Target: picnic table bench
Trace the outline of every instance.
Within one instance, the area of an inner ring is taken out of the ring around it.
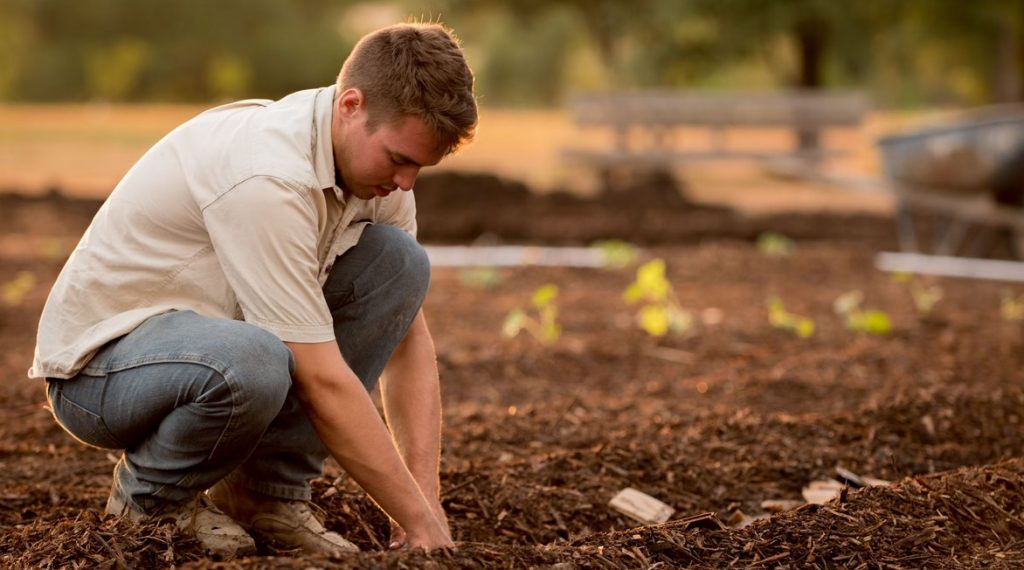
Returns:
[[[604,129],[613,132],[613,145],[609,148],[579,147],[562,149],[564,160],[595,170],[606,178],[614,171],[662,171],[694,161],[737,159],[761,161],[790,161],[814,167],[825,158],[843,153],[822,147],[821,136],[824,131],[835,128],[854,128],[860,125],[868,107],[865,97],[858,93],[807,91],[777,92],[725,92],[721,93],[666,90],[588,93],[574,95],[569,101],[570,114],[580,129]],[[738,148],[727,144],[728,130],[736,128],[784,128],[795,132],[794,145],[790,148]],[[710,144],[700,148],[682,148],[680,132],[683,128],[708,129]]]

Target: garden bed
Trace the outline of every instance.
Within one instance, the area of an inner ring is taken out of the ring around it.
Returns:
[[[6,283],[23,271],[34,276],[18,303],[0,302],[0,567],[368,568],[625,567],[727,567],[1018,567],[1024,563],[1024,421],[1024,327],[1000,313],[1001,298],[1022,293],[1022,287],[948,279],[935,281],[944,295],[926,316],[916,311],[909,286],[871,268],[873,253],[891,239],[888,226],[805,219],[763,229],[808,228],[789,257],[771,257],[754,244],[754,227],[730,225],[728,212],[687,240],[634,239],[649,244],[638,261],[661,257],[681,305],[694,315],[694,324],[685,335],[653,338],[640,329],[622,293],[635,276],[635,266],[618,269],[507,267],[480,281],[455,268],[436,268],[426,310],[437,348],[446,405],[441,485],[458,550],[435,553],[385,552],[387,519],[333,464],[313,488],[329,526],[359,545],[366,552],[339,558],[293,558],[264,544],[258,557],[223,564],[204,558],[196,544],[165,526],[136,526],[102,516],[114,455],[79,445],[57,427],[45,408],[41,385],[23,378],[31,359],[37,315],[68,250],[87,223],[92,209],[52,197],[28,202],[9,198],[0,237],[0,274]],[[547,346],[524,333],[509,340],[500,333],[507,312],[528,304],[531,292],[548,283],[558,285],[560,339]],[[837,477],[836,466],[894,484],[849,491],[830,503],[768,514],[763,500],[802,500],[801,490],[813,480]],[[850,290],[862,291],[865,306],[885,311],[892,323],[891,334],[873,335],[849,331],[831,304]],[[629,486],[671,505],[676,515],[663,525],[642,525],[608,507],[609,499]],[[767,300],[779,296],[789,311],[815,320],[815,334],[804,339],[769,323]],[[572,233],[571,210],[563,210],[562,229],[538,223],[518,241],[551,244],[557,228]],[[621,211],[588,206],[586,223],[599,228],[620,225]],[[708,212],[696,208],[693,225],[681,205],[666,227],[695,228]],[[712,511],[726,528],[693,527],[685,517]],[[598,236],[631,238],[626,231]]]

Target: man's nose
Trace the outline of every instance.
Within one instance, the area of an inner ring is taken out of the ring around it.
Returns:
[[[420,169],[420,167],[411,165],[407,165],[399,168],[395,174],[393,181],[401,190],[409,190],[413,188],[417,176]]]

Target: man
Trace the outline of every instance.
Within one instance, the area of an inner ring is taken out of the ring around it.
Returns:
[[[439,24],[403,24],[379,30],[361,39],[344,64],[335,86],[295,93],[277,101],[243,101],[209,110],[176,129],[150,149],[120,182],[96,216],[55,283],[42,313],[31,377],[46,378],[48,397],[57,421],[79,441],[95,446],[125,450],[116,466],[106,512],[137,520],[174,519],[180,529],[194,534],[211,554],[225,559],[256,552],[251,533],[310,552],[355,551],[355,546],[322,526],[309,509],[309,480],[320,475],[328,452],[393,520],[391,545],[430,548],[452,545],[446,518],[439,501],[440,399],[434,348],[421,308],[429,279],[429,262],[416,240],[412,187],[420,168],[434,165],[473,135],[477,117],[472,74],[454,37]],[[386,427],[368,395],[381,373]]]

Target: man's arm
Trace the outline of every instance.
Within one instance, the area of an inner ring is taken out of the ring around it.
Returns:
[[[426,497],[435,500],[439,499],[439,463],[441,439],[441,401],[435,349],[422,309],[413,321],[408,332],[388,363],[381,384],[381,394],[386,419],[399,453]]]
[[[335,341],[321,343],[286,343],[292,351],[296,364],[293,376],[298,395],[314,428],[334,458],[379,505],[407,531],[409,546],[428,548],[450,546],[452,542],[446,524],[439,519],[432,504],[436,499],[427,499],[399,455],[381,418],[362,384],[344,361]]]
[[[434,346],[422,310],[417,315],[405,337],[390,359],[381,382],[381,389],[386,419],[400,453],[440,521],[447,526],[447,518],[440,503],[439,465],[441,441],[441,408],[439,383]],[[393,523],[390,548],[400,547],[407,542],[406,529]]]

